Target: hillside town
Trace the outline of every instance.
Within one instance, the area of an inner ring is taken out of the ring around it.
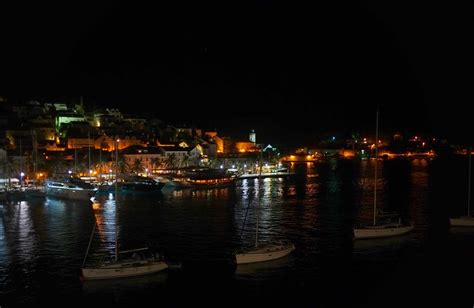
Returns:
[[[1,97],[0,130],[0,173],[2,179],[17,179],[20,184],[43,181],[54,173],[71,173],[98,181],[113,178],[116,172],[150,176],[168,173],[172,170],[196,167],[228,170],[244,174],[276,172],[294,163],[312,163],[325,158],[366,159],[374,156],[375,140],[374,134],[348,133],[329,134],[315,137],[314,144],[291,149],[269,144],[257,139],[257,132],[250,127],[241,129],[247,131],[248,139],[240,140],[232,136],[222,135],[217,131],[183,124],[174,125],[148,115],[126,114],[115,108],[88,108],[81,100],[77,103],[65,102],[47,102],[31,101],[13,104]],[[419,135],[405,136],[397,131],[379,135],[378,154],[380,158],[433,158],[440,148],[466,154],[467,148],[449,145],[446,140],[440,140],[435,137]]]

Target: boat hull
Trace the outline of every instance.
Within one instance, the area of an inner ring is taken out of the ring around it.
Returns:
[[[465,217],[454,218],[450,218],[450,222],[451,226],[460,227],[474,227],[474,217],[463,216]]]
[[[281,258],[286,256],[296,249],[293,244],[289,244],[285,245],[278,245],[266,246],[236,254],[236,264],[244,264],[262,262],[269,261]]]
[[[358,228],[354,229],[354,239],[364,239],[379,238],[397,236],[402,235],[408,233],[413,230],[414,227],[411,225],[407,226],[402,226],[384,227],[386,226],[378,227],[374,227]]]
[[[175,188],[179,188],[181,189],[185,188],[198,189],[207,189],[220,188],[224,188],[231,187],[235,185],[235,181],[224,182],[210,181],[207,183],[203,183],[187,181],[178,181],[172,180],[170,186],[171,186]]]
[[[141,193],[150,193],[161,192],[161,190],[165,184],[160,182],[156,182],[158,183],[152,185],[148,184],[123,183],[119,185],[118,189],[122,192]]]
[[[95,190],[85,190],[67,189],[51,187],[46,187],[45,194],[47,196],[48,196],[65,199],[78,200],[90,200],[95,194]]]
[[[108,266],[84,268],[82,270],[82,276],[84,280],[93,280],[112,279],[139,276],[156,273],[167,269],[168,265],[164,262],[158,261],[153,262],[142,262],[129,264],[125,265],[115,264]]]

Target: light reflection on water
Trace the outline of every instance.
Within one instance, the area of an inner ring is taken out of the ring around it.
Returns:
[[[386,242],[352,242],[352,223],[372,218],[373,196],[373,161],[351,162],[333,160],[325,163],[316,163],[309,168],[293,165],[296,176],[285,178],[247,179],[237,182],[235,187],[197,190],[185,189],[179,190],[165,189],[162,194],[148,196],[119,195],[116,201],[112,195],[98,196],[93,203],[59,200],[47,198],[16,202],[0,203],[0,282],[9,301],[32,303],[57,293],[66,294],[86,303],[94,301],[82,292],[77,277],[92,229],[96,225],[91,253],[115,253],[116,222],[118,222],[118,240],[121,250],[149,245],[159,249],[169,260],[193,265],[192,270],[207,268],[200,275],[180,276],[171,271],[168,277],[159,283],[150,282],[149,289],[140,287],[131,294],[127,293],[134,286],[117,284],[113,291],[121,302],[140,296],[153,295],[156,288],[166,288],[171,294],[187,287],[187,283],[198,276],[203,279],[221,271],[219,265],[222,260],[228,260],[236,249],[254,245],[257,210],[259,214],[259,243],[291,239],[297,250],[286,259],[273,263],[237,268],[236,275],[220,280],[223,288],[237,281],[237,290],[257,295],[260,287],[279,292],[282,284],[291,290],[301,292],[305,296],[312,294],[312,290],[298,287],[301,282],[319,288],[323,293],[332,294],[329,288],[335,286],[330,273],[344,276],[346,281],[351,281],[362,272],[372,270],[375,262],[392,265],[403,260],[402,255],[423,254],[425,248],[448,215],[447,211],[441,211],[438,203],[439,195],[432,196],[443,181],[443,166],[422,160],[380,162],[378,166],[380,178],[377,183],[378,205],[384,210],[397,212],[415,222],[415,232],[406,238],[389,239],[390,250],[385,249]],[[456,189],[458,183],[451,183],[450,189]],[[326,278],[327,286],[322,283]]]

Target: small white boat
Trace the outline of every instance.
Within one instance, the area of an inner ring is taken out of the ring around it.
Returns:
[[[285,241],[286,242],[281,241],[277,243],[273,244],[267,244],[259,246],[258,242],[259,226],[259,201],[255,209],[256,213],[255,243],[253,248],[246,249],[235,253],[235,259],[237,265],[242,264],[254,263],[261,262],[270,261],[285,257],[295,250],[295,247],[293,243]],[[260,163],[259,161],[260,168],[259,177],[258,177],[261,182],[262,166],[262,151],[260,151]],[[249,208],[247,206],[247,211]]]
[[[370,226],[366,226],[362,228],[354,228],[354,239],[366,239],[387,237],[396,236],[402,235],[408,233],[414,229],[413,225],[409,224],[410,225],[390,224],[383,224],[385,225]]]
[[[474,217],[472,216],[461,216],[463,217],[454,218],[450,218],[450,222],[451,226],[458,227],[474,227]]]
[[[374,176],[374,187],[373,220],[373,224],[353,229],[353,233],[354,239],[369,239],[389,237],[402,235],[410,232],[414,229],[413,224],[410,223],[406,225],[401,223],[401,217],[398,217],[398,222],[394,223],[395,222],[378,223],[377,220],[378,216],[380,215],[377,210],[377,168],[378,148],[378,144],[376,141],[375,145]],[[376,118],[376,136],[375,140],[379,140],[378,139],[379,113],[377,109]],[[387,214],[383,214],[388,218],[392,219],[399,215],[393,214]]]
[[[109,256],[99,262],[95,262],[90,265],[86,265],[86,262],[93,238],[96,225],[94,225],[81,269],[81,280],[91,280],[114,279],[139,276],[156,273],[167,269],[168,267],[167,263],[162,260],[162,256],[156,254],[147,247],[130,250],[119,251],[117,224],[117,220],[115,223],[115,254],[113,257]]]
[[[147,248],[142,248],[120,252],[121,257],[117,260],[112,260],[102,263],[97,266],[86,266],[82,268],[82,278],[85,280],[90,280],[109,279],[131,277],[156,273],[164,270],[168,268],[168,266],[165,262],[160,260],[153,255],[146,257],[144,257],[141,253],[149,249]],[[123,257],[123,256],[131,254],[131,258]]]
[[[269,261],[285,257],[295,250],[295,246],[291,243],[282,243],[280,244],[276,244],[261,246],[239,252],[235,255],[237,264],[243,264],[261,262]]]

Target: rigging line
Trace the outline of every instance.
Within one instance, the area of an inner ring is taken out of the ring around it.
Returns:
[[[251,201],[251,195],[249,195],[248,203],[247,206],[242,227],[240,235],[240,240],[242,239],[245,228],[246,221],[248,216],[248,212],[250,207]]]
[[[86,252],[83,262],[82,267],[86,266],[85,265],[85,264],[89,251],[93,237],[96,225],[96,221],[94,221],[94,223],[93,230],[92,230],[90,238]]]

